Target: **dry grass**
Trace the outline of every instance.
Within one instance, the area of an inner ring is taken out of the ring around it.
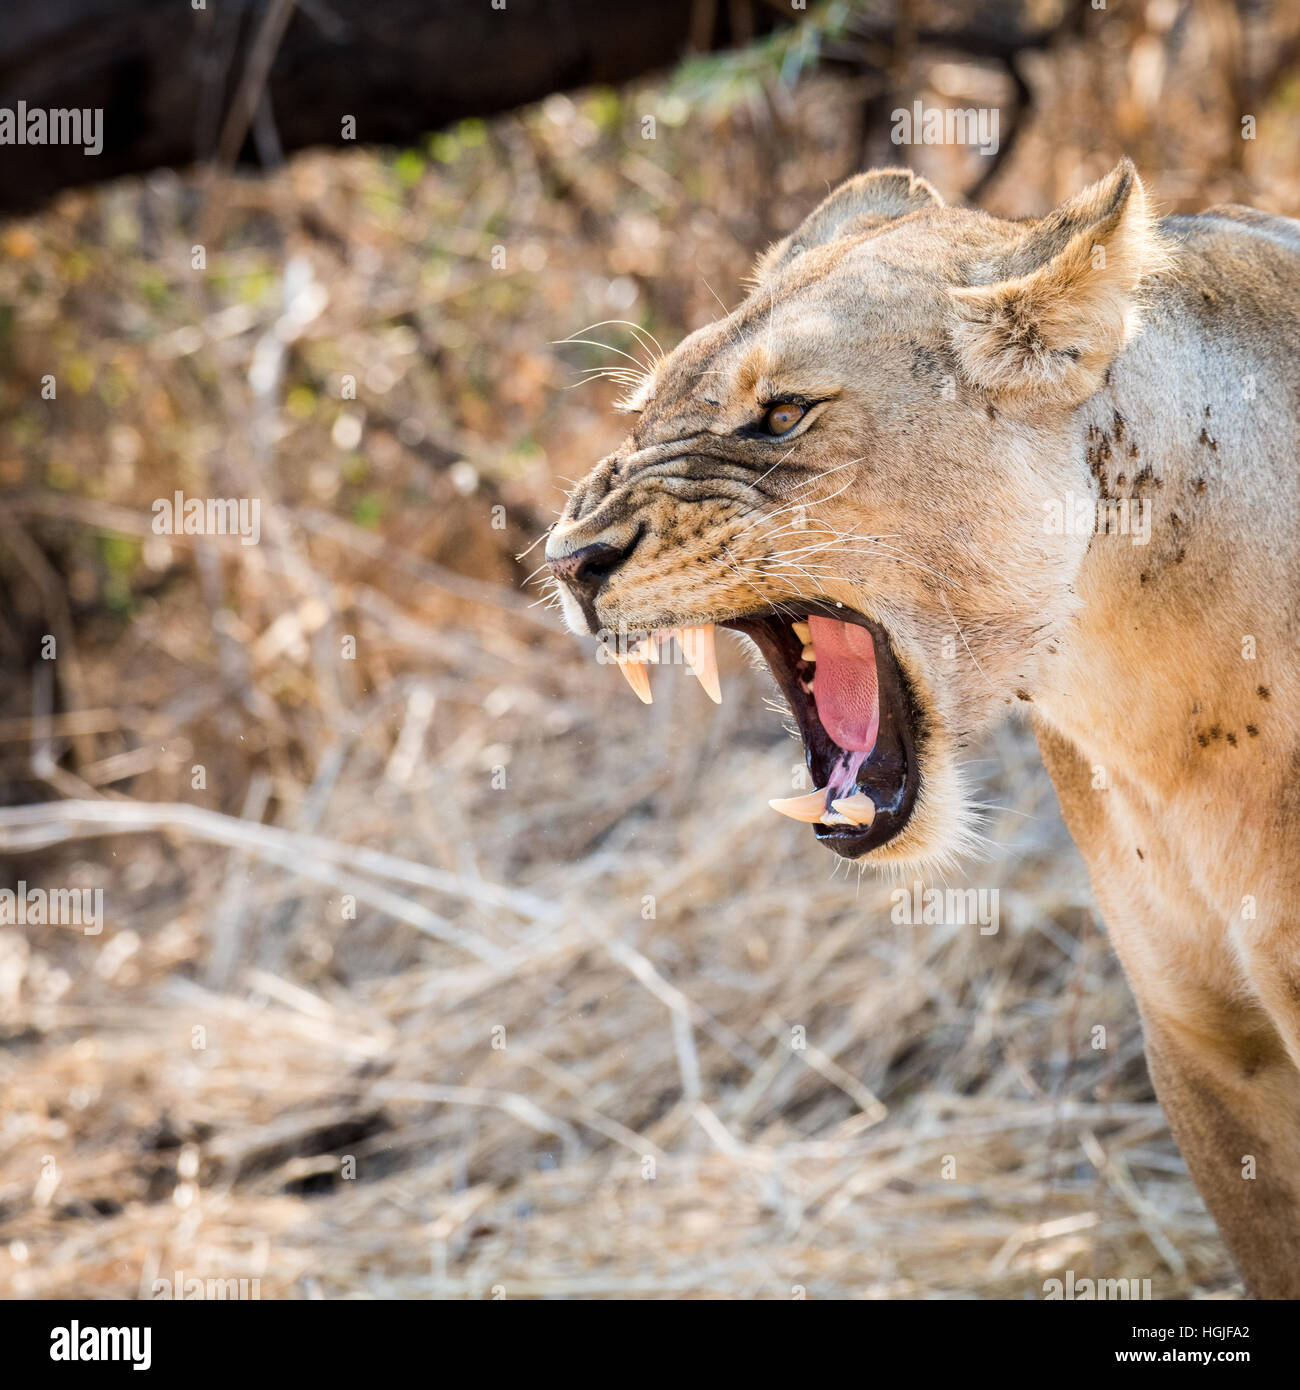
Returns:
[[[0,812],[0,843],[64,840],[43,868],[50,882],[93,880],[105,887],[111,925],[99,939],[69,929],[5,933],[0,995],[10,1019],[3,1160],[7,1280],[30,1296],[132,1295],[177,1268],[205,1277],[259,1277],[263,1296],[526,1294],[824,1296],[1028,1296],[1054,1271],[1151,1278],[1159,1297],[1223,1288],[1232,1276],[1149,1093],[1132,1002],[1090,913],[1087,887],[1026,734],[1007,727],[982,751],[996,856],[969,881],[1000,892],[1000,930],[891,923],[888,886],[839,871],[802,828],[772,818],[763,798],[787,784],[798,750],[760,710],[765,680],[736,658],[723,670],[729,699],[716,713],[681,670],[660,671],[656,705],[639,707],[611,670],[582,662],[564,637],[521,642],[510,621],[451,610],[414,675],[390,683],[320,758],[314,785],[274,782],[276,834],[210,810],[132,802],[53,803],[41,818]],[[153,706],[158,673],[141,660],[113,670],[123,707]],[[398,665],[402,635],[362,627],[363,644]],[[481,663],[471,674],[444,659],[472,643]],[[358,898],[356,921],[342,917],[342,892]],[[123,823],[137,833],[88,842]]]
[[[206,277],[189,272],[194,184],[166,177],[81,196],[6,232],[0,298],[10,309],[0,479],[15,488],[0,525],[5,686],[0,752],[8,792],[0,832],[11,880],[104,888],[107,928],[0,927],[0,1290],[31,1296],[134,1297],[171,1273],[260,1279],[260,1296],[654,1296],[1037,1297],[1052,1274],[1151,1279],[1154,1297],[1236,1295],[1240,1288],[1151,1097],[1136,1016],[1027,731],[1008,724],[976,750],[994,853],[966,881],[999,894],[1000,928],[894,923],[887,884],[848,872],[764,804],[787,788],[800,753],[763,702],[771,686],[729,647],[717,710],[679,669],[660,672],[647,710],[522,593],[523,552],[552,513],[562,486],[617,439],[608,384],[568,391],[586,357],[545,345],[601,318],[636,317],[666,342],[712,315],[756,248],[853,165],[850,89],[816,83],[764,123],[742,115],[675,129],[650,153],[625,138],[654,92],[560,104],[469,133],[443,164],[306,157],[266,184],[232,184]],[[994,199],[1008,211],[1038,211],[1131,139],[1069,143],[1095,70],[1065,53],[1052,104]],[[190,495],[262,498],[261,545],[151,535],[149,501],[180,486]],[[1278,139],[1258,147],[1265,204],[1285,211],[1297,155]],[[1198,177],[1181,145],[1178,198],[1244,190],[1242,169]],[[57,406],[33,406],[44,371],[68,383]],[[503,277],[486,268],[498,241],[515,257]],[[58,635],[58,661],[36,658],[43,633]],[[356,403],[339,399],[346,372],[362,383]]]

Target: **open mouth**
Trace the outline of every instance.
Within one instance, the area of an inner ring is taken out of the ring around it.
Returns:
[[[775,811],[814,826],[816,837],[844,858],[856,858],[891,841],[901,832],[912,814],[919,787],[916,707],[885,630],[866,616],[834,604],[811,602],[785,606],[782,615],[753,614],[733,618],[720,625],[748,636],[759,648],[796,718],[815,792],[769,802]],[[663,643],[676,636],[686,662],[716,702],[720,699],[712,626],[657,631],[616,659],[642,701],[651,700],[647,663],[657,663]]]

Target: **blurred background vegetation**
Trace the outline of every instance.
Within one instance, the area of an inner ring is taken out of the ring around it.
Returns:
[[[162,1272],[261,1278],[262,1297],[555,1295],[670,1296],[1033,1297],[1058,1273],[1152,1279],[1157,1298],[1240,1292],[1151,1095],[1135,1014],[1026,730],[999,729],[977,754],[996,854],[966,881],[1001,891],[1002,930],[892,925],[886,885],[849,875],[765,806],[800,760],[759,672],[725,652],[722,708],[668,672],[647,711],[541,606],[527,579],[565,488],[622,438],[602,368],[639,345],[628,320],[667,346],[736,303],[755,252],[793,227],[836,181],[871,163],[910,163],[945,193],[1008,216],[1039,215],[1129,153],[1170,212],[1233,199],[1294,215],[1300,207],[1300,12],[1292,5],[1201,0],[945,5],[829,3],[777,20],[757,4],[744,48],[707,53],[711,6],[693,6],[678,65],[622,85],[560,89],[516,111],[461,119],[402,145],[295,152],[264,173],[155,168],[62,195],[0,226],[0,758],[5,805],[32,808],[6,827],[5,879],[103,887],[106,930],[0,926],[0,1288],[29,1296],[134,1296]],[[262,499],[262,542],[153,534],[151,504],[174,493]],[[891,111],[914,102],[999,111],[1000,151],[890,143]]]

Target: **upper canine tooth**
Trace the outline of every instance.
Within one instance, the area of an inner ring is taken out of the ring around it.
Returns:
[[[808,823],[819,823],[826,812],[825,791],[816,791],[802,796],[769,800],[768,804],[775,811],[796,820]]]
[[[809,623],[806,621],[797,621],[791,624],[796,636],[802,644],[806,645],[810,643],[811,639],[811,632]]]
[[[679,629],[677,633],[685,661],[700,682],[706,693],[714,703],[720,704],[722,699],[717,664],[714,625],[708,625]]]
[[[858,792],[831,802],[832,808],[854,824],[860,826],[869,826],[873,824],[876,814],[876,806],[867,793]]]
[[[649,674],[644,663],[644,658],[639,657],[633,653],[616,657],[618,667],[641,702],[651,704],[653,699],[651,690]]]

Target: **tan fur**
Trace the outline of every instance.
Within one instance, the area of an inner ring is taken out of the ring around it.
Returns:
[[[1295,674],[1300,570],[1300,226],[1239,207],[1158,223],[1128,162],[1044,219],[1016,224],[945,205],[906,170],[863,175],[847,183],[759,262],[752,295],[727,318],[692,335],[658,365],[640,393],[641,413],[627,442],[578,487],[547,548],[556,557],[597,541],[638,546],[602,589],[593,615],[602,626],[655,627],[722,619],[790,598],[825,596],[873,616],[887,631],[920,702],[922,791],[901,836],[867,857],[879,865],[942,861],[970,839],[958,755],[970,735],[1017,701],[1031,702],[1042,749],[1145,1020],[1153,1076],[1191,1170],[1255,1294],[1300,1297],[1300,691]],[[1150,541],[1055,531],[1044,520],[1068,496],[1149,505]],[[768,398],[793,394],[823,401],[787,440],[738,437]],[[575,629],[589,625],[566,596]]]

